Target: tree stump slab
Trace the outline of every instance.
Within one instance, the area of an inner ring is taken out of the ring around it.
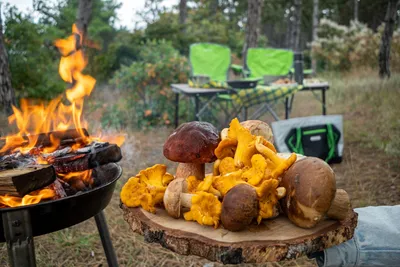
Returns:
[[[236,232],[231,232],[220,226],[217,230],[210,226],[202,226],[195,222],[187,221],[183,219],[175,219],[169,216],[164,209],[157,209],[156,214],[149,213],[141,208],[129,208],[121,204],[125,218],[133,231],[144,236],[145,241],[151,243],[158,243],[163,247],[183,255],[194,255],[203,257],[209,260],[226,264],[257,263],[274,262],[293,259],[337,245],[352,238],[357,224],[358,214],[351,210],[345,220],[339,221],[327,219],[321,222],[315,227],[311,229],[303,229],[294,225],[284,214],[270,220],[265,220],[259,225],[253,225],[244,231]]]

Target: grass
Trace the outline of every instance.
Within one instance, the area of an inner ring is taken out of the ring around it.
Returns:
[[[342,188],[349,192],[354,208],[370,205],[387,205],[400,204],[400,133],[400,110],[397,105],[400,101],[400,75],[394,74],[390,80],[381,81],[377,76],[376,71],[365,70],[346,74],[328,73],[323,75],[330,83],[331,87],[327,95],[327,106],[328,114],[343,114],[345,129],[345,146],[343,162],[332,166],[336,172],[338,188]],[[170,252],[157,245],[144,243],[142,237],[132,233],[123,218],[119,205],[119,191],[126,180],[140,170],[156,163],[166,163],[171,173],[176,165],[167,161],[162,154],[163,142],[172,130],[171,127],[144,132],[138,131],[129,131],[123,149],[124,158],[121,164],[125,170],[123,176],[118,182],[112,201],[105,211],[113,243],[121,266],[222,266],[194,256],[186,257]],[[36,259],[39,266],[107,266],[105,258],[94,220],[90,219],[76,226],[43,236],[35,238]],[[309,91],[296,94],[292,117],[316,115],[321,113],[321,105]],[[314,262],[304,257],[294,261],[255,265],[250,264],[242,266],[315,266]],[[8,266],[6,247],[4,243],[0,249],[0,266]],[[272,121],[271,116],[263,116],[264,121]],[[278,113],[283,116],[283,110],[281,106]]]

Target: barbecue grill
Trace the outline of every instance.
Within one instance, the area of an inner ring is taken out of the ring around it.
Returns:
[[[111,241],[103,210],[109,203],[112,197],[115,186],[122,173],[122,169],[117,163],[122,157],[120,149],[117,145],[104,142],[93,142],[73,151],[68,147],[78,142],[76,136],[77,130],[72,129],[65,132],[53,132],[40,135],[35,147],[45,147],[50,135],[60,135],[59,139],[63,142],[62,146],[46,159],[52,164],[42,169],[34,168],[27,173],[23,173],[21,179],[21,172],[16,171],[18,180],[14,177],[10,180],[17,184],[15,194],[23,192],[25,195],[27,186],[20,186],[28,184],[38,188],[43,187],[45,181],[47,186],[58,182],[64,194],[52,199],[35,204],[13,207],[0,208],[0,242],[7,242],[9,261],[11,266],[36,266],[34,247],[34,237],[63,229],[79,223],[94,216],[109,266],[118,266],[116,256]],[[30,163],[31,151],[26,156],[19,153],[7,153],[0,158],[0,166],[3,174],[2,179],[21,165],[26,168],[26,162]],[[78,188],[71,187],[64,192],[64,186],[69,186],[68,183],[61,184],[62,180],[55,177],[55,172],[59,175],[67,174],[71,172],[84,171],[90,170],[90,178],[92,182],[88,188],[81,182],[82,187]],[[9,187],[3,180],[2,191]],[[84,129],[85,136],[89,136]]]
[[[6,208],[0,209],[2,228],[0,226],[0,242],[7,242],[7,247],[11,266],[36,266],[34,250],[34,242],[33,237],[49,233],[66,228],[86,220],[94,216],[109,266],[118,266],[116,256],[111,241],[105,218],[102,210],[109,204],[117,181],[120,177],[122,173],[121,167],[115,163],[110,163],[96,168],[96,175],[102,175],[106,183],[88,191],[51,201],[41,202],[37,204],[12,208]]]

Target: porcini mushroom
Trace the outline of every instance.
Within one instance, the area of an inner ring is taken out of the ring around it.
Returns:
[[[175,162],[179,162],[176,173],[176,178],[186,178],[192,175],[201,180],[205,177],[205,163],[210,163],[215,161],[216,157],[214,153],[215,148],[218,146],[219,140],[218,130],[212,124],[205,122],[193,121],[193,122],[184,123],[181,125],[169,136],[164,145],[163,152],[164,156],[168,159]]]
[[[272,130],[269,125],[265,122],[258,120],[247,120],[239,123],[245,128],[249,130],[252,135],[264,137],[266,140],[272,143],[274,142],[273,134]],[[228,133],[229,129],[228,128],[224,128],[221,132],[221,140],[228,138]]]
[[[193,220],[203,225],[211,225],[218,226],[219,219],[221,211],[221,204],[217,197],[210,193],[206,192],[187,193],[187,183],[185,179],[181,178],[176,178],[168,186],[164,194],[164,198],[163,200],[165,209],[170,216],[174,218],[180,218],[183,208],[190,208],[190,211],[185,213],[184,216],[185,220]]]
[[[248,120],[246,121],[240,122],[241,125],[250,131],[251,134],[257,136],[261,136],[266,140],[272,143],[274,142],[273,134],[272,130],[268,124],[267,123],[260,120]]]
[[[307,157],[296,162],[287,170],[283,176],[281,185],[287,189],[286,197],[282,199],[281,204],[282,209],[291,221],[296,225],[303,228],[313,228],[318,222],[322,220],[330,208],[333,200],[335,196],[336,188],[335,174],[328,164],[319,158],[311,157]]]
[[[164,206],[167,212],[171,217],[175,218],[179,218],[181,215],[181,207],[191,208],[191,199],[194,194],[186,193],[187,187],[186,180],[182,178],[177,178],[172,181],[168,186],[165,191],[163,200]]]
[[[258,203],[257,194],[255,188],[247,184],[238,184],[229,190],[225,196],[222,203],[221,222],[224,227],[228,230],[233,231],[239,231],[244,229],[257,217],[258,213]]]

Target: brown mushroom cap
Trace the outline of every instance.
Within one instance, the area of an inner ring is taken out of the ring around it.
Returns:
[[[239,231],[244,229],[251,223],[253,219],[257,217],[258,213],[258,201],[256,191],[253,187],[247,184],[239,184],[230,189],[223,199],[221,215],[221,220],[222,224],[227,230],[234,231]]]
[[[212,124],[205,122],[194,121],[180,125],[168,138],[164,145],[163,153],[166,158],[174,162],[189,163],[198,163],[200,164],[213,162],[217,159],[213,152],[218,145],[219,141],[219,135],[217,129]]]
[[[267,123],[260,120],[248,120],[240,123],[242,126],[249,130],[252,135],[261,136],[263,137],[268,141],[272,143],[274,142],[273,134],[272,130],[268,124]]]
[[[335,174],[328,164],[319,158],[311,157],[307,157],[296,162],[288,169],[284,175],[280,185],[286,188],[287,192],[285,197],[281,201],[281,207],[291,221],[298,226],[305,228],[312,228],[322,219],[329,209],[335,196],[336,188]]]

